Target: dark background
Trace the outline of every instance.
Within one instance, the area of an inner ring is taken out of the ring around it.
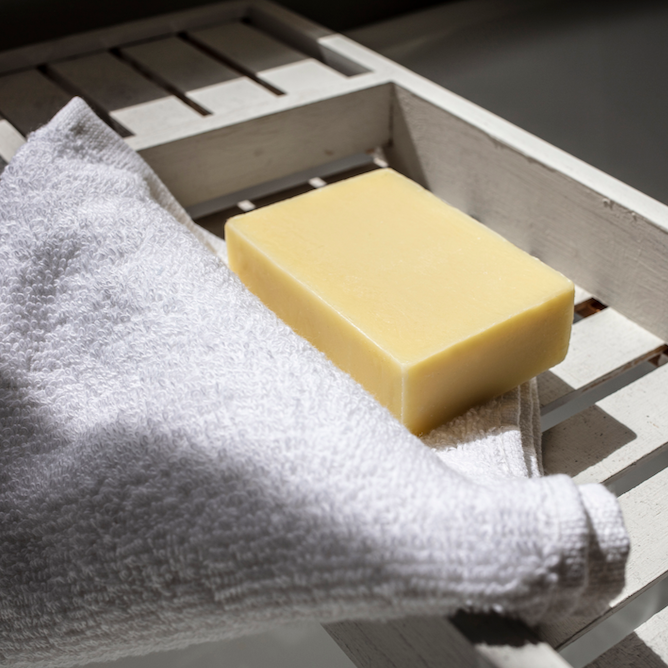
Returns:
[[[197,6],[207,4],[205,0],[0,0],[0,51],[66,35]],[[280,0],[280,4],[335,31],[342,31],[427,7],[444,1],[442,0],[320,0]]]

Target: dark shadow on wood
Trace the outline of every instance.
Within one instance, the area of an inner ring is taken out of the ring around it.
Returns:
[[[618,644],[587,665],[587,668],[667,668],[668,664],[648,646],[645,643],[636,633],[631,633]]]
[[[481,655],[456,627],[444,617],[411,617],[403,619],[389,620],[385,622],[359,622],[349,621],[323,625],[323,627],[358,668],[411,668],[416,665],[425,668],[441,668],[445,666],[476,666],[476,668],[494,668],[494,664]]]
[[[46,77],[38,70],[30,70],[13,75],[9,75],[0,78],[0,109],[3,115],[19,132],[25,136],[45,124],[71,100],[72,96]]]
[[[506,646],[519,647],[529,644],[538,644],[540,641],[533,631],[521,621],[504,617],[495,613],[483,614],[460,611],[449,620],[474,644],[479,644],[483,643],[492,646]]]
[[[391,142],[385,147],[385,154],[391,167],[425,187],[429,187],[425,172],[421,164],[421,159],[417,149],[418,144],[414,140],[414,131],[408,119],[411,117],[409,108],[412,97],[402,89],[394,86],[391,101]]]
[[[538,376],[538,390],[541,406],[547,406],[558,399],[572,392],[574,388],[550,371],[546,371]]]
[[[574,476],[603,460],[635,439],[637,435],[630,429],[616,420],[600,408],[594,405],[543,433],[543,460],[546,474],[563,473]]]
[[[240,208],[235,206],[221,211],[210,214],[196,220],[197,224],[213,234],[221,238],[225,239],[225,225],[228,219],[243,212]]]

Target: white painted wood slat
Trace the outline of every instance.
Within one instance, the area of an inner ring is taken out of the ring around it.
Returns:
[[[540,635],[551,645],[558,648],[577,638],[599,620],[605,618],[654,584],[665,576],[668,570],[668,496],[668,469],[665,469],[620,497],[620,503],[631,542],[632,547],[626,570],[626,585],[623,591],[612,603],[608,611],[602,615],[588,615],[580,617],[568,617],[552,625],[540,627]]]
[[[240,22],[236,22],[190,33],[193,38],[240,67],[253,73],[259,79],[286,93],[290,93],[314,90],[336,89],[348,81],[345,76],[315,59],[311,58],[264,33]]]
[[[35,69],[0,77],[0,111],[24,136],[47,122],[63,107],[68,103],[72,96],[60,88],[37,70]]]
[[[577,483],[608,482],[619,477],[623,472],[650,457],[659,454],[668,444],[668,365],[664,365],[602,400],[589,408],[543,433],[543,457],[546,473],[566,473],[575,477]]]
[[[668,663],[668,608],[664,608],[619,643],[604,653],[599,658],[588,664],[587,668],[639,668],[664,668]]]
[[[55,73],[83,94],[84,98],[88,98],[105,110],[116,120],[133,133],[138,134],[148,133],[155,130],[155,126],[164,127],[186,124],[200,118],[198,113],[181,101],[142,76],[128,65],[106,52],[56,63],[49,65]]]
[[[663,345],[663,341],[611,308],[607,308],[574,324],[572,331],[568,355],[564,361],[551,369],[539,381],[541,404],[545,405],[574,390],[581,390],[602,381],[615,371],[633,363],[656,350]]]
[[[122,52],[176,88],[179,92],[193,100],[209,111],[223,113],[230,110],[262,104],[274,99],[274,95],[267,89],[251,79],[215,60],[185,41],[176,36],[122,49]]]
[[[4,118],[0,115],[0,158],[5,164],[8,163],[16,152],[25,141],[24,137]]]

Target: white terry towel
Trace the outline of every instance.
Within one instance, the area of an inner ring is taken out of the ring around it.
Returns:
[[[501,429],[479,430],[484,411],[457,423],[465,434],[431,435],[442,447],[435,452],[409,433],[362,389],[268,311],[193,234],[194,225],[145,163],[77,99],[27,141],[0,178],[0,665],[63,666],[249,633],[277,623],[313,618],[323,621],[450,613],[460,608],[501,611],[532,623],[610,600],[621,588],[628,542],[616,500],[600,486],[577,487],[567,476],[522,479],[512,474],[536,473],[535,453],[518,441],[520,422],[534,424],[529,386],[500,400]],[[503,433],[510,434],[516,462],[476,475],[485,443],[504,458]]]

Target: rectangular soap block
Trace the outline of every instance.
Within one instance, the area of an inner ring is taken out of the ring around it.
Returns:
[[[367,389],[415,434],[425,433],[476,404],[503,393],[563,360],[567,351],[573,314],[573,282],[392,169],[375,170],[230,219],[225,229],[230,267],[269,308]]]

